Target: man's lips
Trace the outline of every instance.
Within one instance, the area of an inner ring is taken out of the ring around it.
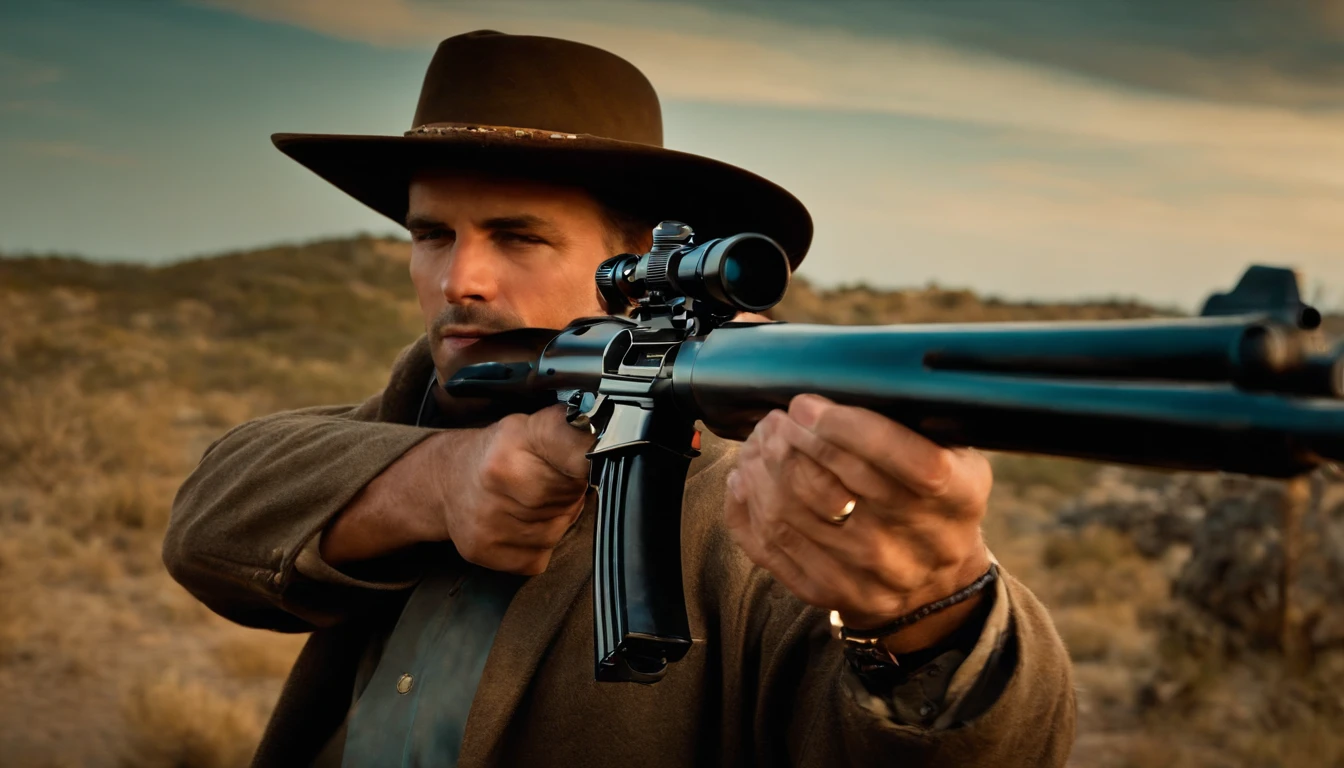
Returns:
[[[450,349],[457,350],[467,347],[479,341],[482,336],[481,334],[469,335],[454,335],[450,334],[442,337],[441,343]]]
[[[483,337],[492,335],[501,332],[497,330],[458,326],[446,328],[440,332],[440,343],[449,350],[456,351],[462,349],[475,343]]]

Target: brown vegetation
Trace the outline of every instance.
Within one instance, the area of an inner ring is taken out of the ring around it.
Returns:
[[[210,613],[165,576],[157,554],[174,491],[209,442],[238,421],[284,408],[358,400],[378,389],[396,352],[419,332],[406,274],[406,244],[365,238],[262,250],[151,268],[60,259],[0,259],[0,708],[0,761],[7,765],[229,766],[244,764],[302,638],[243,629]],[[1285,674],[1272,649],[1190,644],[1188,627],[1202,625],[1171,592],[1182,563],[1179,552],[1152,555],[1129,533],[1108,525],[1061,526],[1057,512],[1072,499],[1106,485],[1096,464],[997,455],[997,484],[987,534],[998,557],[1049,604],[1076,661],[1082,708],[1078,765],[1330,765],[1344,760],[1344,734],[1325,685],[1344,677],[1344,661],[1322,652],[1310,677]],[[820,291],[799,280],[776,315],[793,321],[856,323],[1134,317],[1155,313],[1135,303],[1015,305],[942,289]]]

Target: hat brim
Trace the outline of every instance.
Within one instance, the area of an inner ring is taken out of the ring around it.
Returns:
[[[647,145],[588,136],[535,131],[504,129],[476,132],[460,129],[434,135],[392,136],[306,134],[274,134],[271,139],[278,149],[348,194],[401,225],[405,226],[410,181],[417,172],[434,169],[498,173],[580,186],[616,197],[624,211],[656,221],[675,220],[687,223],[696,231],[698,241],[752,231],[772,237],[782,246],[795,270],[810,247],[813,230],[811,218],[803,204],[781,187],[743,169],[705,157]]]

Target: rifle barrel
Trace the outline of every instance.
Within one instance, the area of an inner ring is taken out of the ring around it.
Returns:
[[[673,388],[680,405],[718,435],[743,440],[771,408],[786,408],[793,396],[807,392],[878,411],[943,444],[1047,454],[1189,470],[1219,470],[1280,477],[1299,475],[1323,461],[1344,461],[1344,401],[1248,391],[1236,387],[1238,347],[1250,327],[1245,318],[1074,325],[1002,324],[979,326],[825,326],[780,324],[725,328],[684,344],[673,367]]]

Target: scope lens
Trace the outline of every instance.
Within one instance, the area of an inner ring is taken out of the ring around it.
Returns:
[[[723,244],[725,252],[718,266],[717,276],[723,292],[738,308],[747,311],[762,311],[774,306],[782,299],[788,285],[790,274],[787,258],[775,242],[763,237],[746,235],[735,240],[731,239]],[[705,277],[710,278],[708,268]]]

